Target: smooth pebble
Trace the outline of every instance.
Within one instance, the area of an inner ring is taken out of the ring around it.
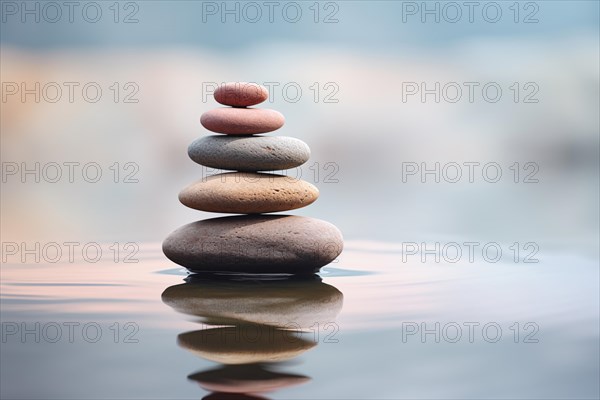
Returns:
[[[247,274],[266,273],[295,274],[311,274],[335,260],[342,250],[343,246],[342,234],[334,225],[318,219],[300,216],[280,215],[246,215],[242,216],[224,217],[197,221],[183,226],[171,233],[164,241],[162,247],[164,254],[172,261],[187,268],[193,272],[223,272]]]
[[[288,176],[262,173],[238,172],[233,172],[213,175],[195,182],[182,190],[179,195],[180,202],[190,208],[208,212],[250,214],[286,211],[304,207],[314,202],[319,197],[319,191],[315,186],[305,181]]]
[[[244,171],[272,171],[295,168],[305,163],[310,158],[310,150],[307,144],[296,138],[277,136],[259,136],[239,137],[216,135],[212,135],[199,138],[191,143],[188,149],[188,156],[198,164],[217,169]]]
[[[265,101],[268,97],[268,90],[264,87],[255,83],[239,82],[231,82],[220,85],[214,92],[214,97],[216,101],[224,105],[236,107],[246,107],[256,105]]]
[[[274,131],[282,127],[285,123],[285,119],[283,115],[277,111],[269,109],[257,108],[236,108],[227,107],[210,110],[201,115],[201,124],[207,129],[213,132],[232,135],[242,135],[259,134]]]

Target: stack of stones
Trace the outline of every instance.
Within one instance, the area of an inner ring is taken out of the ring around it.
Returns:
[[[236,82],[224,84],[214,92],[214,100],[228,107],[214,109],[202,114],[201,123],[208,130],[221,134],[202,137],[193,142],[188,149],[189,157],[197,163],[210,168],[233,171],[218,174],[199,180],[181,191],[178,199],[188,207],[203,211],[219,213],[246,214],[198,221],[179,228],[166,238],[163,244],[163,251],[168,258],[193,272],[262,273],[304,274],[317,272],[320,268],[334,260],[342,252],[343,242],[341,233],[333,224],[313,218],[287,215],[263,215],[267,213],[287,211],[307,206],[318,198],[319,192],[312,184],[286,176],[266,172],[297,168],[310,158],[310,149],[303,141],[294,138],[279,136],[256,136],[282,128],[285,121],[283,115],[274,110],[250,107],[265,101],[269,97],[266,88],[256,84]]]

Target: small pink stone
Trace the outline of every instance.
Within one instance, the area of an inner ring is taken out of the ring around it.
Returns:
[[[221,85],[214,93],[214,97],[216,101],[224,105],[236,107],[246,107],[255,105],[264,102],[268,97],[268,92],[266,88],[258,84],[242,82],[231,82]]]
[[[277,130],[283,126],[285,122],[284,116],[280,113],[274,110],[257,108],[216,108],[201,115],[201,124],[208,130],[218,133],[233,135],[245,135],[265,133]]]

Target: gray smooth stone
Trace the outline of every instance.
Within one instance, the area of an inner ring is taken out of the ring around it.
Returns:
[[[249,136],[239,137],[216,135],[212,135],[199,138],[190,144],[188,148],[188,156],[197,163],[208,167],[227,170],[248,171],[273,171],[294,168],[305,163],[310,158],[310,150],[307,144],[297,138],[277,136],[273,137],[265,136]]]
[[[298,274],[310,274],[316,272],[323,266],[333,261],[342,252],[343,240],[341,233],[334,225],[321,220],[299,216],[273,215],[244,215],[203,220],[184,225],[172,233],[164,240],[162,248],[165,255],[172,261],[193,271],[206,272],[263,273]]]

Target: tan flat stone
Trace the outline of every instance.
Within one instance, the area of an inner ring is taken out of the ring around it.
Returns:
[[[281,175],[243,172],[235,172],[214,175],[194,183],[182,190],[179,195],[180,202],[190,208],[209,212],[249,214],[264,213],[292,210],[306,206],[314,202],[320,196],[317,188],[308,182]]]

